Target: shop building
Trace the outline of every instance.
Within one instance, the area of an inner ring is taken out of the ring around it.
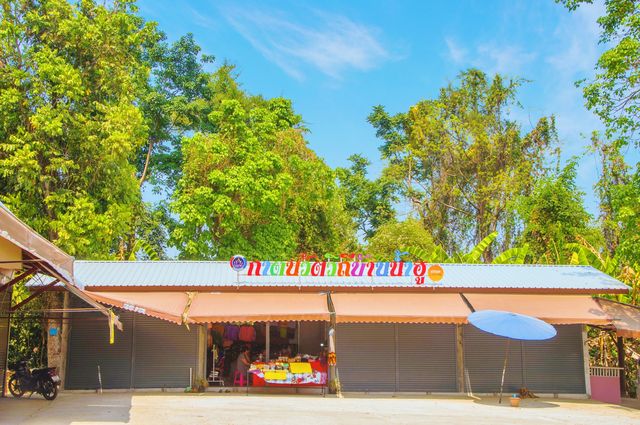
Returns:
[[[72,320],[68,348],[66,389],[120,388],[182,388],[212,374],[212,347],[238,350],[244,341],[228,343],[223,326],[253,326],[255,334],[251,356],[272,361],[284,344],[295,353],[310,355],[312,360],[329,347],[329,329],[333,331],[337,363],[329,376],[338,377],[344,392],[492,393],[498,391],[505,350],[505,340],[482,332],[467,324],[467,316],[474,310],[497,309],[532,315],[553,324],[559,333],[552,340],[511,344],[510,363],[505,381],[505,391],[514,391],[524,386],[535,393],[589,395],[588,360],[585,343],[585,325],[612,327],[614,319],[593,295],[627,293],[628,286],[588,266],[568,266],[445,264],[434,266],[406,263],[366,263],[252,262],[234,270],[228,262],[74,262],[75,279],[93,299],[113,307],[125,329],[116,333],[114,344],[109,344],[108,329],[86,320]]]

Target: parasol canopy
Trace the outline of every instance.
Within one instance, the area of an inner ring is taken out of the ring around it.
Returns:
[[[468,317],[469,323],[481,330],[496,335],[517,340],[544,340],[552,338],[557,334],[556,329],[551,325],[537,318],[516,313],[496,310],[483,310],[472,313]]]
[[[506,349],[501,381],[499,403],[501,403],[503,391],[505,374],[506,372],[509,354],[509,343],[511,339],[523,341],[524,340],[545,340],[555,337],[557,333],[556,329],[548,323],[534,317],[511,312],[496,310],[484,310],[471,313],[468,317],[469,323],[481,330],[488,333],[507,338]]]

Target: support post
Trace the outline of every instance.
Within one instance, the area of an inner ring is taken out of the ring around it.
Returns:
[[[266,362],[270,362],[270,322],[266,322],[265,329],[265,354]]]
[[[500,390],[499,403],[501,403],[502,399],[504,383],[506,371],[508,363],[509,351],[510,339],[507,339],[506,349],[504,362],[502,374]]]
[[[622,397],[626,396],[626,387],[625,382],[626,378],[625,367],[625,357],[624,338],[619,336],[617,338],[618,364],[618,367],[620,367],[620,393]]]
[[[199,384],[202,380],[206,380],[207,348],[207,329],[206,325],[197,325],[198,337],[198,360],[195,377],[197,383]]]
[[[67,310],[70,308],[71,294],[65,290],[63,297],[63,309],[66,311],[62,313],[61,335],[60,362],[59,373],[61,380],[60,388],[64,390],[66,382],[66,373],[68,361],[68,354],[69,340],[72,324],[71,315]]]
[[[587,340],[587,327],[585,324],[582,328],[582,337],[583,359],[584,371],[585,387],[586,395],[591,399],[591,391],[590,368],[590,354],[588,349]]]
[[[464,377],[464,350],[463,329],[462,325],[458,324],[456,326],[456,370],[457,386],[458,392],[463,393],[465,392]]]

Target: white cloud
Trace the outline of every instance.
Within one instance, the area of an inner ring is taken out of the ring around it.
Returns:
[[[520,73],[524,67],[534,61],[536,54],[532,52],[528,52],[524,49],[516,45],[493,43],[479,44],[476,49],[477,57],[472,61],[473,65],[491,73],[516,74]]]
[[[353,21],[344,16],[315,11],[306,16],[311,19],[310,25],[305,25],[276,11],[264,11],[253,9],[230,8],[223,10],[223,14],[230,24],[256,49],[266,58],[280,67],[288,74],[297,79],[304,79],[306,69],[311,67],[335,79],[340,79],[345,72],[351,70],[365,71],[375,68],[392,57],[377,38],[375,29]]]
[[[458,45],[452,38],[448,37],[444,39],[448,49],[449,56],[452,61],[457,64],[464,62],[467,55],[467,50]]]
[[[529,52],[519,46],[502,43],[495,41],[477,43],[467,48],[460,46],[452,37],[445,37],[445,43],[447,47],[448,58],[456,65],[471,66],[481,69],[489,74],[499,73],[512,75],[517,74],[527,65],[536,59],[536,53]]]

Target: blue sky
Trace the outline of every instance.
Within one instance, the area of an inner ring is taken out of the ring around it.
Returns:
[[[523,107],[511,113],[527,132],[541,115],[555,114],[565,158],[583,152],[591,131],[601,129],[598,119],[585,109],[580,89],[573,86],[576,80],[590,77],[599,54],[597,17],[603,13],[602,5],[586,6],[571,14],[552,0],[520,1],[328,1],[319,2],[299,1],[176,1],[146,0],[139,3],[140,12],[146,19],[156,21],[171,41],[190,31],[206,53],[215,55],[218,65],[226,60],[236,65],[243,87],[252,93],[290,98],[310,129],[309,145],[332,166],[346,166],[349,154],[361,153],[373,161],[372,174],[377,175],[383,166],[378,153],[379,142],[366,118],[374,105],[382,104],[391,112],[404,111],[419,100],[437,96],[438,89],[454,79],[460,70],[475,66],[489,73],[497,72],[531,80],[522,90],[519,98]],[[592,186],[598,176],[594,158],[584,158],[579,168],[579,184],[586,193],[589,210],[596,212]]]

